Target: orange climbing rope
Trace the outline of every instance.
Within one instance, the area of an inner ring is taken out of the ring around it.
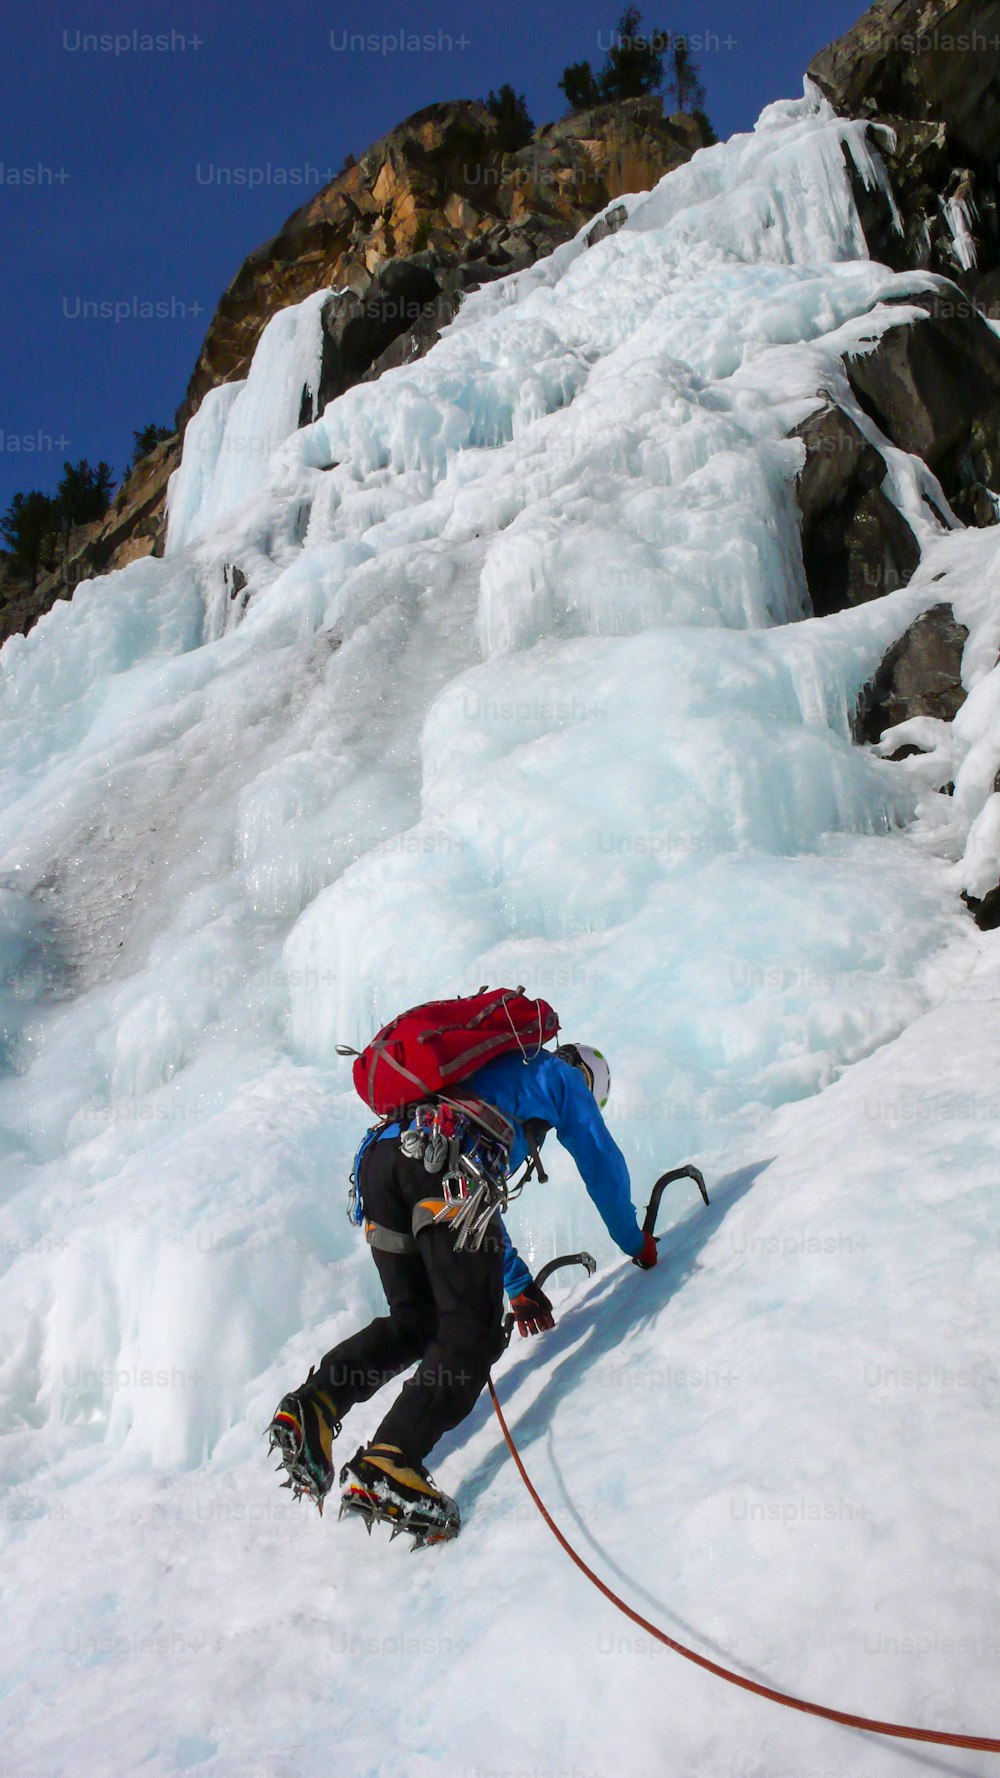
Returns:
[[[621,1599],[587,1564],[570,1544],[553,1520],[529,1477],[505,1420],[491,1377],[489,1389],[500,1426],[515,1463],[529,1493],[545,1522],[563,1549],[597,1589],[619,1610],[651,1636],[676,1653],[729,1683],[756,1694],[782,1706],[852,1727],[885,1736],[1000,1754],[1000,1739],[918,1728],[875,1719],[814,1703],[768,1687],[735,1672],[685,1646],[651,1623]]]

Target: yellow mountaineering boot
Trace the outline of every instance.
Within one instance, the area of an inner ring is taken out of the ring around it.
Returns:
[[[341,1495],[341,1517],[346,1513],[361,1516],[370,1530],[375,1522],[387,1521],[393,1525],[393,1537],[403,1530],[413,1534],[415,1548],[453,1538],[458,1534],[461,1522],[457,1504],[437,1487],[422,1464],[408,1462],[398,1446],[377,1443],[361,1449],[340,1471]]]
[[[277,1449],[282,1456],[278,1467],[286,1470],[289,1479],[281,1485],[292,1487],[296,1501],[303,1495],[313,1500],[322,1514],[324,1500],[334,1482],[332,1444],[342,1428],[333,1398],[311,1369],[305,1385],[298,1390],[285,1395],[280,1402],[268,1429],[271,1450]]]

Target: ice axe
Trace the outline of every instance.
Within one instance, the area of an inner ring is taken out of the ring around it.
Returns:
[[[674,1181],[683,1177],[689,1177],[696,1183],[706,1206],[710,1203],[708,1192],[703,1176],[699,1169],[691,1163],[663,1173],[653,1187],[642,1226],[643,1234],[654,1234],[656,1221],[662,1196],[667,1186]]]
[[[595,1272],[597,1263],[593,1256],[585,1251],[560,1256],[546,1263],[539,1271],[533,1282],[539,1289],[543,1288],[545,1281],[561,1268],[578,1264],[583,1266],[589,1277]],[[506,1342],[509,1343],[516,1319],[513,1311],[508,1311],[504,1319],[504,1331]]]

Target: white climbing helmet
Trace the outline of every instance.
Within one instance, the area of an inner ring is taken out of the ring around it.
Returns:
[[[582,1071],[589,1087],[602,1110],[607,1102],[610,1090],[610,1071],[605,1056],[598,1049],[582,1044],[569,1043],[560,1045],[554,1053],[560,1058]]]

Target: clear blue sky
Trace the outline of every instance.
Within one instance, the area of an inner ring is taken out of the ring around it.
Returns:
[[[587,57],[599,66],[622,9],[621,0],[575,0],[570,8],[534,0],[435,0],[420,8],[400,0],[318,4],[316,0],[98,0],[77,6],[40,0],[28,10],[8,12],[0,141],[0,212],[5,263],[0,298],[0,511],[17,488],[54,488],[65,457],[106,458],[119,476],[131,451],[133,427],[172,423],[215,303],[244,257],[341,166],[413,111],[435,100],[482,96],[508,79],[524,94],[536,124],[564,114],[557,82],[565,64]],[[847,28],[864,8],[860,0],[820,0],[790,9],[786,0],[669,0],[644,11],[644,24],[688,33],[707,87],[707,107],[720,137],[750,127],[765,102],[801,93],[801,75],[815,51]],[[161,305],[158,317],[86,318],[83,302],[129,306],[134,301]],[[256,189],[218,185],[218,168],[254,170]],[[387,38],[387,49],[342,47],[357,33]],[[143,50],[133,39],[139,33],[165,35],[169,48]],[[392,48],[401,33],[431,38],[430,47]],[[276,183],[279,168],[302,176],[297,188]],[[112,38],[111,47],[87,47],[87,35]]]

